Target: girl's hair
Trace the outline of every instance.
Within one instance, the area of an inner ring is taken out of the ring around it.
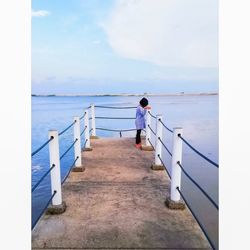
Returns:
[[[139,103],[140,103],[140,104],[143,108],[147,106],[148,104],[148,100],[146,98],[142,98]]]

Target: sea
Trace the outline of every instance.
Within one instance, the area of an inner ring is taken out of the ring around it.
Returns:
[[[201,94],[187,95],[171,95],[147,96],[151,109],[152,115],[161,114],[163,117],[163,122],[170,128],[179,127],[183,127],[183,136],[193,147],[197,149],[210,159],[218,163],[219,159],[218,117],[219,107],[218,103],[219,97],[217,94]],[[55,130],[62,131],[73,122],[73,117],[77,116],[81,117],[86,109],[91,104],[117,107],[128,106],[137,106],[142,96],[32,96],[32,152],[39,148],[42,144],[48,140],[48,130]],[[182,183],[181,189],[194,212],[214,244],[218,247],[218,211],[186,176],[182,173]],[[193,179],[202,186],[218,205],[218,169],[198,155],[183,143],[183,154],[182,165]],[[50,181],[49,174],[32,194],[32,222],[36,220],[51,196]],[[38,153],[32,157],[32,164],[31,168],[32,176],[32,186],[34,186],[49,168],[49,154],[48,145]],[[131,129],[135,128],[134,120],[108,120],[96,119],[96,127],[111,129]],[[106,109],[96,108],[95,112],[97,116],[135,117],[135,109]],[[73,141],[73,128],[71,128],[59,137],[60,154],[64,152],[70,146]],[[61,161],[61,174],[63,178],[67,173],[74,160],[74,153],[72,148]],[[172,151],[172,133],[163,128],[163,140],[167,147]],[[101,137],[118,137],[121,135],[116,132],[97,130],[97,135]],[[168,153],[163,148],[163,160],[170,173],[171,159]],[[135,132],[123,132],[122,136],[135,137]],[[155,122],[152,117],[152,128],[155,129]],[[83,120],[81,123],[81,131],[83,128]],[[154,144],[153,135],[152,142]]]

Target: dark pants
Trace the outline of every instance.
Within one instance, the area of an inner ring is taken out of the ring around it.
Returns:
[[[139,129],[138,128],[136,135],[136,144],[142,143],[141,142],[141,131],[143,130]]]

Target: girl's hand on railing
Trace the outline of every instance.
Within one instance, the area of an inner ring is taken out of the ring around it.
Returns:
[[[143,108],[145,109],[149,109],[150,111],[151,107],[150,106],[146,106],[146,107]]]

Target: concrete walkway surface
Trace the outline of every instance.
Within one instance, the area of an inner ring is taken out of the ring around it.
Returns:
[[[32,249],[158,249],[211,249],[208,243],[195,220],[188,209],[182,210],[169,210],[164,203],[169,192],[170,182],[165,171],[153,171],[150,167],[154,159],[153,152],[141,151],[135,148],[133,138],[112,138],[91,140],[92,151],[82,153],[82,159],[86,168],[84,172],[71,172],[62,189],[63,199],[66,203],[68,209],[61,215],[44,215],[37,224],[32,233]]]

